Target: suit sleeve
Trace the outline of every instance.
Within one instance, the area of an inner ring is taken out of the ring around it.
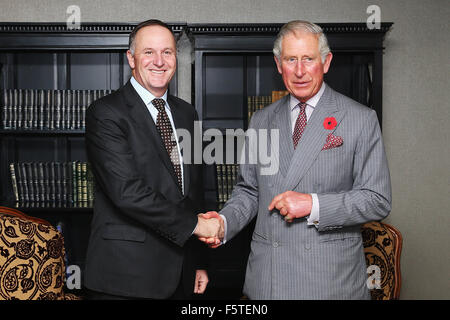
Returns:
[[[220,212],[220,214],[224,215],[227,223],[226,228],[226,241],[230,240],[246,226],[258,213],[258,202],[259,196],[257,171],[257,165],[251,163],[248,158],[248,154],[255,151],[256,146],[252,143],[249,143],[249,140],[246,136],[245,146],[243,150],[249,153],[244,154],[245,158],[239,166],[239,173],[237,179],[237,183],[234,187],[230,199],[225,203],[224,207]],[[253,129],[258,118],[258,113],[255,113],[252,118],[248,129]]]
[[[89,160],[92,166],[96,181],[105,193],[122,214],[182,247],[188,239],[189,239],[197,223],[197,217],[188,210],[184,209],[181,205],[168,200],[164,196],[147,185],[136,168],[133,154],[127,141],[126,129],[122,123],[122,119],[114,112],[113,108],[104,103],[98,102],[88,108],[86,119],[86,147]]]
[[[375,111],[372,110],[367,118],[357,142],[354,156],[353,177],[353,188],[349,191],[343,192],[318,194],[320,213],[318,231],[327,231],[360,224],[385,218],[389,213],[391,209],[391,191],[390,176],[382,139],[381,132]]]

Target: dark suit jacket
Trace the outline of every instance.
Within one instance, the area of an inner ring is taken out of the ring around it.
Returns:
[[[206,247],[191,235],[197,223],[196,215],[202,208],[202,174],[200,165],[183,165],[185,192],[183,196],[177,185],[176,177],[168,154],[165,149],[154,122],[145,105],[129,81],[128,83],[117,91],[96,101],[88,108],[86,118],[86,144],[88,159],[91,165],[96,184],[94,211],[86,260],[85,285],[89,289],[110,294],[135,297],[152,298],[167,298],[174,292],[181,278],[187,293],[193,293],[195,270],[206,268],[204,259]],[[194,122],[197,118],[197,113],[191,105],[180,99],[169,95],[168,100],[176,128],[185,128],[193,135]]]

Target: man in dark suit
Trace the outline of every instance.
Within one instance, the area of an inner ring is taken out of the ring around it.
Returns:
[[[209,278],[205,269],[205,246],[192,235],[215,235],[219,228],[219,222],[211,226],[195,214],[202,209],[202,177],[200,165],[193,165],[191,159],[183,159],[179,143],[176,138],[176,129],[183,128],[193,134],[197,113],[191,105],[180,99],[168,94],[167,89],[176,69],[176,41],[170,28],[159,20],[149,20],[138,25],[130,35],[130,45],[127,56],[133,77],[127,84],[115,92],[96,101],[88,108],[86,119],[86,146],[96,183],[94,211],[86,260],[85,285],[89,290],[89,296],[94,299],[148,298],[153,299],[182,299],[191,297],[191,293],[204,293]]]

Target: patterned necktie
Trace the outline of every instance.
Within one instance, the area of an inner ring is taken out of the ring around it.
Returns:
[[[306,111],[306,103],[302,102],[298,104],[300,108],[300,112],[296,121],[295,124],[293,135],[294,150],[296,148],[299,141],[300,140],[304,130],[307,123],[307,119],[305,109]]]
[[[158,98],[152,100],[152,103],[158,111],[156,126],[164,143],[165,148],[169,155],[175,172],[180,190],[182,190],[182,184],[181,169],[180,160],[177,147],[177,144],[175,140],[175,136],[172,140],[174,133],[169,119],[167,114],[165,110],[165,100]]]

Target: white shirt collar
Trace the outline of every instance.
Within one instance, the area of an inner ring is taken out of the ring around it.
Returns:
[[[313,97],[306,101],[306,104],[314,109],[319,101],[325,90],[325,87],[326,85],[323,81],[321,87],[319,90]],[[292,95],[290,95],[290,110],[292,111],[300,102],[299,100]]]
[[[133,77],[131,77],[130,81],[132,85],[140,97],[147,106],[152,105],[151,101],[156,98],[152,93],[145,88]],[[162,97],[159,98],[163,99],[166,103],[166,108],[168,107],[170,111],[170,107],[167,102],[167,94],[168,96],[167,89],[166,91]]]

